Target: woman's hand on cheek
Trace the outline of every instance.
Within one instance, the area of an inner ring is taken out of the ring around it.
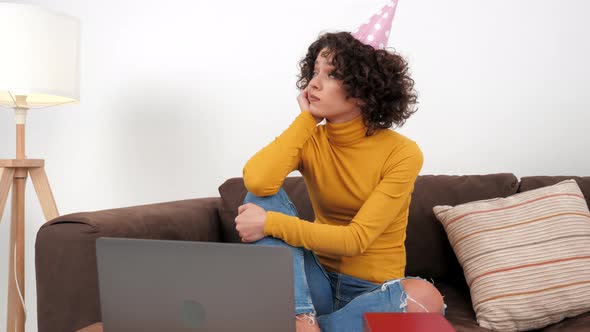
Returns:
[[[324,118],[320,116],[317,116],[310,108],[310,103],[308,97],[308,90],[307,88],[303,90],[302,90],[297,99],[302,113],[306,111],[311,113],[314,117],[317,123],[321,122]]]
[[[252,203],[247,203],[238,207],[238,215],[235,219],[236,227],[242,242],[254,242],[264,238],[264,227],[266,220],[266,211],[261,207]]]
[[[301,110],[301,112],[308,111],[309,111],[310,104],[308,99],[307,90],[308,89],[305,89],[301,91],[297,98],[298,103]]]

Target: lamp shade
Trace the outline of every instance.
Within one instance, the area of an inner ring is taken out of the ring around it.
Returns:
[[[79,75],[80,23],[78,19],[33,5],[26,4],[0,3],[0,42],[2,46],[0,53],[0,106],[20,106],[30,108],[37,108],[72,102],[79,100]],[[16,96],[26,96],[19,98],[19,105],[17,105]],[[25,101],[27,105],[20,105]]]

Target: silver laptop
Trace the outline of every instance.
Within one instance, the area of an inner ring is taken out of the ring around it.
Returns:
[[[96,249],[102,319],[105,332],[141,331],[148,332],[163,331],[178,332],[199,331],[295,331],[292,259],[291,252],[288,248],[257,245],[100,237],[96,242]]]

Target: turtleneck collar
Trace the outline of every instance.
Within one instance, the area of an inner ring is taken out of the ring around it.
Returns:
[[[337,145],[349,145],[359,141],[360,140],[365,137],[366,132],[368,128],[364,124],[362,115],[360,115],[355,118],[345,122],[341,123],[336,123],[326,122],[325,126],[326,130],[327,137],[330,142]]]

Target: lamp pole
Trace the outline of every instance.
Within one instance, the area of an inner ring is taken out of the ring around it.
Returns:
[[[29,173],[46,219],[51,220],[59,215],[44,168],[44,159],[27,159],[25,153],[25,125],[28,108],[25,96],[16,96],[15,116],[16,124],[16,159],[0,160],[0,219],[2,215],[9,191],[12,186],[12,201],[9,252],[9,258],[7,327],[6,331],[24,332],[25,320],[25,308],[24,304],[25,290],[24,250],[25,246],[25,189],[27,177]]]
[[[24,303],[25,293],[24,272],[25,226],[25,191],[27,175],[27,168],[20,167],[15,169],[12,194],[12,210],[10,239],[9,276],[7,327],[7,331],[15,331],[15,326],[17,331],[24,331],[25,316],[24,311],[24,306],[19,303],[21,295]],[[25,129],[26,117],[28,109],[26,106],[26,96],[16,96],[15,118],[16,124],[16,160],[23,160],[26,158],[25,153]]]

